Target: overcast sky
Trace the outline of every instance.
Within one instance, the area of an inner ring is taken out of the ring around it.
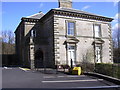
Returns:
[[[54,8],[58,8],[58,2],[2,2],[2,6],[1,5],[0,3],[0,7],[2,7],[2,8],[2,12],[1,10],[0,15],[2,15],[2,30],[10,30],[15,31],[16,28],[20,22],[22,17],[30,16],[31,15],[39,12],[40,11],[44,12],[42,13],[47,13],[50,9]],[[115,19],[112,23],[112,26],[114,30],[117,26],[118,20],[117,22],[118,17],[120,14],[118,12],[118,4],[115,2],[74,2],[73,4],[73,8],[76,9],[85,11],[96,14],[105,16],[114,18]],[[1,24],[0,27],[1,29]]]

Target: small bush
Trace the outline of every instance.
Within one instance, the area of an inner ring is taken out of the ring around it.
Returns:
[[[71,67],[68,65],[62,65],[60,66],[64,69],[69,69]]]
[[[93,72],[95,67],[96,66],[92,63],[82,63],[78,65],[75,66],[83,68],[82,69],[83,74],[85,72]]]
[[[65,64],[64,65],[60,65],[56,66],[56,68],[63,69],[69,69],[71,67],[69,65]]]

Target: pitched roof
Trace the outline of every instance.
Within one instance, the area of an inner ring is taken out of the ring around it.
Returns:
[[[30,16],[25,17],[28,18],[39,19],[43,17],[45,15],[41,12],[34,14]]]

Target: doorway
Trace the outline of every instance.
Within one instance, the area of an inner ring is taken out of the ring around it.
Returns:
[[[98,46],[96,46],[95,49],[96,63],[101,63],[101,45]]]
[[[37,50],[35,53],[35,68],[43,68],[43,54],[42,50]]]
[[[71,66],[71,61],[72,59],[72,64],[74,67],[75,63],[75,55],[76,57],[75,52],[75,46],[69,45],[68,48],[68,65]]]

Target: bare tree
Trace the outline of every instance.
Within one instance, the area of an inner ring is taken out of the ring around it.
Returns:
[[[1,40],[0,41],[2,44],[2,54],[14,54],[15,52],[15,44],[14,33],[13,32],[9,30],[10,31],[2,31]]]
[[[9,30],[10,31],[2,31],[2,42],[5,42],[10,44],[14,44],[15,39],[14,38],[14,33],[13,32]]]
[[[113,40],[113,47],[114,61],[116,63],[120,63],[120,26],[118,26],[118,27],[114,33]],[[118,23],[118,25],[119,25],[119,24]]]

